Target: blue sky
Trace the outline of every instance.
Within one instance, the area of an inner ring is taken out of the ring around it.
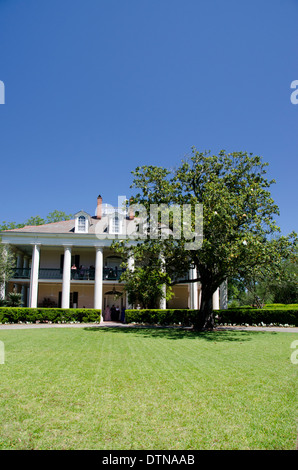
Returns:
[[[48,2],[33,0],[0,0],[0,79],[5,83],[5,104],[0,106],[1,205],[0,220],[22,222],[34,215],[44,216],[56,209],[72,214],[82,209],[94,215],[98,193],[106,202],[116,205],[118,195],[130,196],[131,172],[138,165],[176,166],[194,145],[200,151],[245,151],[260,155],[269,163],[269,177],[277,179],[271,193],[281,212],[278,222],[284,234],[297,229],[297,207],[298,106],[291,103],[291,82],[298,79],[298,0],[52,0]]]

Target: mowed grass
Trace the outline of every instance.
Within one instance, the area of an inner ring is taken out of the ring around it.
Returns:
[[[5,344],[5,363],[0,366],[0,414],[1,418],[0,449],[143,449],[147,450],[242,449],[295,449],[297,433],[297,366],[291,362],[291,344],[298,336],[291,333],[223,331],[200,333],[171,329],[115,328],[51,328],[53,329],[11,330],[0,331],[0,339]]]

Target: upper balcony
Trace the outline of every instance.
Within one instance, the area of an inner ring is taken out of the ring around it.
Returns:
[[[93,281],[95,278],[95,269],[89,268],[80,268],[75,270],[71,269],[71,280],[78,281]],[[63,269],[41,268],[40,267],[38,279],[43,280],[62,280],[63,276]],[[103,280],[112,281],[119,280],[121,275],[124,270],[116,267],[114,268],[106,268],[106,266],[103,270]],[[23,280],[30,279],[31,272],[31,268],[16,268],[13,277],[13,279]]]

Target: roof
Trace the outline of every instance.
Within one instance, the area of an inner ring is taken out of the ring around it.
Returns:
[[[7,232],[12,233],[10,232],[25,233],[68,233],[72,231],[74,231],[74,224],[75,222],[73,218],[72,220],[62,221],[46,224],[34,226],[32,225],[28,225],[21,228],[16,229],[4,230],[3,232]]]
[[[21,228],[15,229],[5,230],[1,233],[36,233],[63,234],[74,233],[75,227],[75,218],[70,220],[62,221],[50,223],[42,225],[32,226],[34,225],[28,225]],[[101,219],[97,219],[94,217],[90,217],[90,223],[88,233],[91,234],[95,234],[105,233],[109,223],[109,216],[105,216]],[[124,219],[127,225],[132,220]]]

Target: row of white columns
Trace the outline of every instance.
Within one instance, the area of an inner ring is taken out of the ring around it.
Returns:
[[[40,244],[34,244],[32,251],[31,274],[30,279],[29,300],[28,305],[32,308],[37,308],[38,292],[38,278],[40,259]],[[95,247],[95,272],[94,295],[94,309],[102,309],[103,297],[102,298],[103,280],[103,247]],[[62,284],[62,299],[61,304],[62,308],[69,308],[70,302],[71,266],[71,257],[72,245],[64,245],[64,258]],[[225,282],[213,293],[213,309],[217,310],[227,308],[227,283]],[[190,309],[199,309],[198,282],[190,282]],[[24,257],[23,263],[21,255],[17,256],[17,268],[21,268],[28,269],[29,265],[29,257]],[[196,268],[192,268],[189,273],[190,280],[197,279],[197,272]],[[166,306],[165,290],[164,295],[160,302],[160,308],[165,310]],[[134,270],[134,260],[132,256],[128,262],[128,269]],[[1,286],[0,298],[4,298],[3,286]]]
[[[30,281],[29,307],[33,308],[37,308],[38,290],[38,277],[40,257],[40,245],[34,244],[32,252],[31,274]],[[71,265],[71,253],[72,247],[69,245],[64,247],[64,261],[63,266],[62,289],[62,293],[61,308],[69,308],[70,302]],[[95,274],[94,297],[94,309],[102,309],[102,298],[103,276],[103,249],[100,247],[95,247],[96,252],[95,261]]]

